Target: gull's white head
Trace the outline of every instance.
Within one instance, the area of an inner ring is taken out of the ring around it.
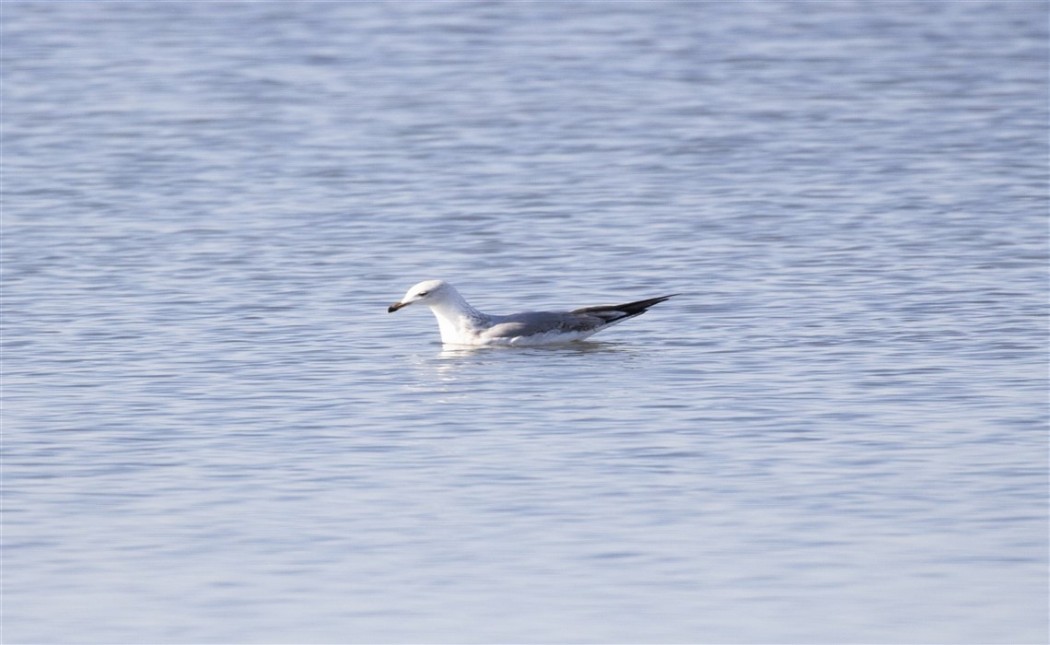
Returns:
[[[442,280],[428,280],[419,283],[410,288],[402,299],[388,307],[388,312],[391,313],[410,304],[420,302],[426,304],[437,304],[456,292],[450,284]]]

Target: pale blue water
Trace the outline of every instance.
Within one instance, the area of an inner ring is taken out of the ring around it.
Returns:
[[[3,643],[1035,643],[1047,641],[1047,122],[1047,2],[423,3],[3,2]],[[681,292],[677,298],[576,348],[444,352],[426,310],[384,311],[417,280],[447,278],[484,311],[583,306]]]

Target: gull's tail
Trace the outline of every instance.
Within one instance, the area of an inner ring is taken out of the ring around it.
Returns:
[[[607,325],[634,317],[646,312],[651,307],[680,294],[673,294],[665,296],[652,298],[618,305],[604,305],[581,308],[570,313],[595,316],[604,319]]]

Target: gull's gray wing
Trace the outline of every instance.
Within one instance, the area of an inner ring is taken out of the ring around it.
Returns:
[[[503,316],[492,316],[494,324],[482,334],[490,338],[507,338],[555,333],[594,332],[606,324],[606,320],[602,317],[572,312],[526,312]]]
[[[588,307],[566,312],[527,312],[503,316],[491,316],[492,325],[480,335],[490,339],[510,338],[549,334],[580,334],[583,338],[606,327],[642,314],[650,307],[666,300],[677,294],[667,296],[659,297],[617,305],[607,305]]]
[[[584,315],[602,318],[607,325],[634,317],[646,312],[649,308],[679,294],[673,294],[665,296],[652,298],[618,305],[605,305],[582,308],[569,312],[574,315]]]

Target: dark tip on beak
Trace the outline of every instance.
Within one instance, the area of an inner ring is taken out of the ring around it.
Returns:
[[[405,306],[407,304],[399,302],[391,304],[388,308],[388,313],[392,313]]]

